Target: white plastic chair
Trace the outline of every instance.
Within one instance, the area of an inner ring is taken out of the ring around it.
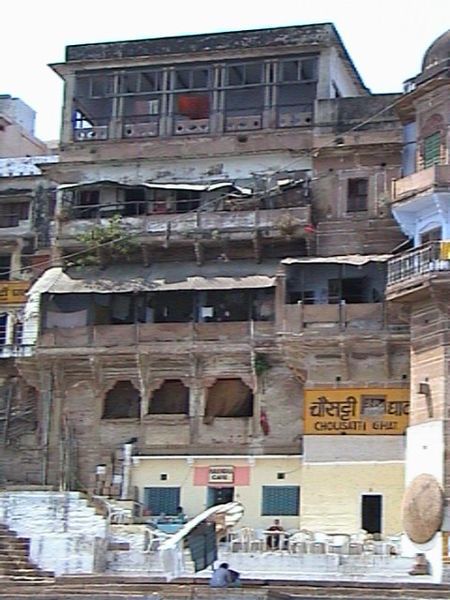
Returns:
[[[321,532],[313,532],[313,539],[310,545],[310,552],[314,554],[322,554],[327,553],[328,549],[329,542],[329,538],[328,534]]]
[[[349,534],[338,534],[330,536],[330,540],[328,546],[328,552],[332,554],[348,554],[350,538]]]
[[[288,551],[291,553],[300,553],[304,554],[308,552],[312,537],[310,533],[305,531],[301,531],[294,534],[289,538],[288,543]]]

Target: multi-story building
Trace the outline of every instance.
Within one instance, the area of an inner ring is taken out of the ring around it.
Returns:
[[[32,349],[23,333],[23,325],[26,294],[33,276],[48,266],[51,226],[51,222],[55,201],[55,187],[43,173],[44,165],[51,164],[57,160],[57,156],[49,154],[48,147],[34,136],[34,126],[35,112],[21,100],[7,95],[0,95],[0,303],[0,435],[1,441],[0,480],[11,478],[14,474],[14,468],[9,468],[9,456],[17,453],[18,448],[22,449],[23,467],[21,478],[27,481],[27,445],[31,444],[33,458],[30,467],[31,472],[38,473],[41,459],[33,434],[30,439],[21,436],[37,429],[36,392],[19,377],[14,362],[15,357],[26,355]]]
[[[333,25],[324,24],[208,35],[69,46],[64,63],[52,66],[65,82],[60,162],[47,169],[49,178],[59,183],[53,247],[55,265],[34,284],[27,307],[25,332],[36,341],[33,356],[17,359],[22,377],[39,392],[39,430],[32,435],[43,459],[34,481],[64,486],[80,486],[138,501],[154,513],[173,514],[180,504],[191,515],[211,504],[235,498],[244,503],[246,523],[264,527],[277,515],[287,527],[397,533],[404,485],[404,443],[409,411],[409,345],[408,312],[401,304],[385,303],[387,261],[408,242],[391,214],[390,185],[402,175],[403,126],[394,108],[406,100],[400,95],[373,95],[365,88]]]
[[[411,420],[407,435],[406,464],[405,527],[416,551],[426,551],[435,572],[439,577],[449,560],[448,536],[449,526],[449,461],[448,457],[450,384],[450,172],[449,158],[450,138],[450,30],[433,43],[424,55],[421,73],[407,82],[406,92],[396,106],[405,130],[404,176],[394,183],[392,198],[392,210],[404,233],[411,239],[413,248],[388,261],[387,297],[392,302],[409,308],[411,343],[411,376],[410,380]]]

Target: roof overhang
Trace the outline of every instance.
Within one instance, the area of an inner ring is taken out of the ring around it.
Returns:
[[[126,266],[114,266],[104,269],[90,267],[81,269],[73,268],[66,271],[59,267],[49,268],[32,287],[29,293],[36,294],[107,293],[119,293],[177,291],[242,289],[269,288],[275,286],[276,282],[275,274],[279,263],[255,264],[245,261],[234,261],[229,263],[215,264],[199,266],[194,263],[175,263],[159,264],[148,267]]]
[[[295,265],[299,264],[308,265],[313,264],[317,265],[320,264],[339,264],[355,266],[363,266],[371,262],[386,263],[392,256],[392,254],[372,255],[364,255],[354,254],[352,255],[348,255],[325,257],[310,257],[288,258],[283,259],[281,263],[285,265]]]

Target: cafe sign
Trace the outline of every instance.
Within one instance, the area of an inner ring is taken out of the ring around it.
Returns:
[[[304,433],[312,435],[402,435],[407,427],[409,419],[409,389],[403,388],[334,388],[305,390],[304,408]]]
[[[212,484],[230,484],[234,483],[234,466],[210,466],[209,469],[209,473],[208,482]]]

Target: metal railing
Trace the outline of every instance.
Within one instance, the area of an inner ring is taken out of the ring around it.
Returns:
[[[388,263],[388,271],[387,282],[388,286],[430,275],[437,272],[450,271],[450,241],[435,241],[411,251],[405,253],[397,258],[391,259]]]

